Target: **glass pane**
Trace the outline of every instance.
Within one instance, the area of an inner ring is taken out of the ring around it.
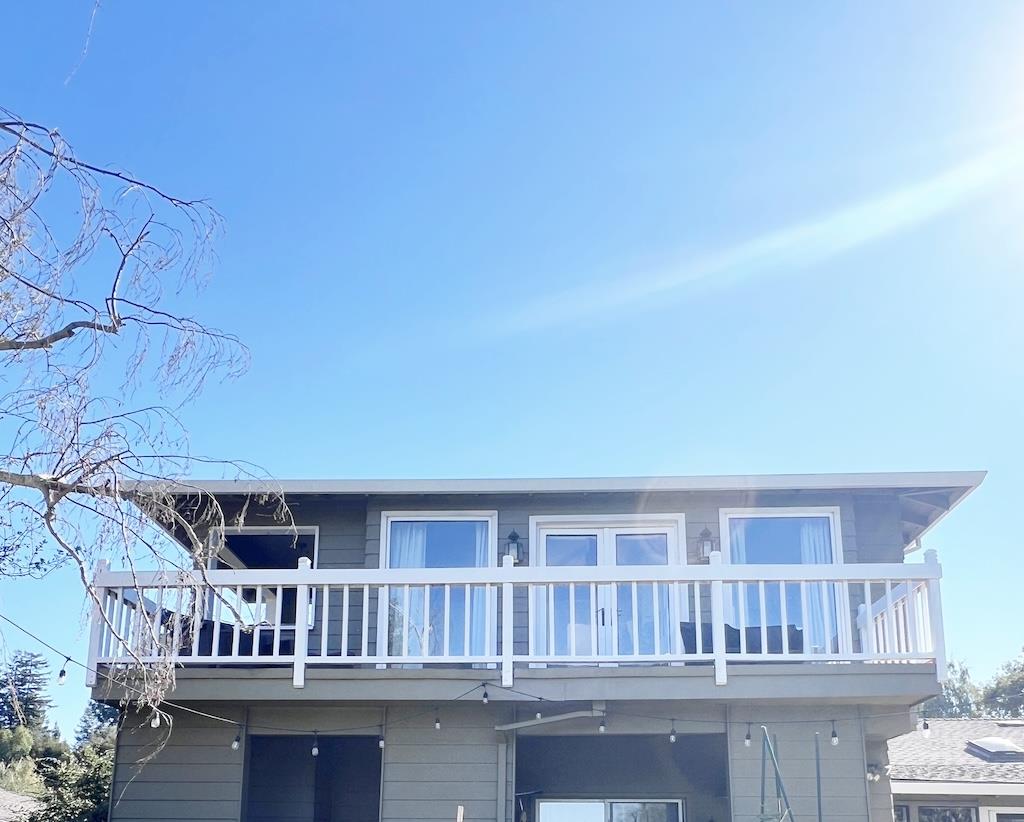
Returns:
[[[616,544],[616,565],[668,565],[668,542],[667,535],[663,533],[652,534],[617,534],[615,538]]]
[[[389,565],[394,568],[426,568],[485,567],[489,566],[488,545],[488,523],[484,521],[395,521],[390,523],[389,550]]]
[[[538,802],[538,822],[604,822],[604,816],[605,812],[604,803],[600,801],[579,801],[575,802]]]
[[[680,822],[677,803],[645,802],[612,802],[611,807],[611,822]]]
[[[832,562],[832,536],[830,518],[822,516],[794,517],[783,516],[779,517],[737,517],[729,519],[729,538],[731,561],[740,564],[819,564]]]
[[[976,822],[976,812],[974,808],[968,807],[918,807],[918,822]]]
[[[910,822],[909,807],[905,805],[894,805],[894,822]]]
[[[546,540],[546,566],[597,566],[597,548],[598,540],[596,535],[547,535]]]

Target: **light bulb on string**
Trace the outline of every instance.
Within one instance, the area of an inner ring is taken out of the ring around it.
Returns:
[[[482,704],[487,705],[489,702],[489,695],[487,690],[485,686],[482,697]]]
[[[744,746],[749,748],[752,744],[751,725],[753,723],[748,723],[747,731],[743,742]]]
[[[438,714],[437,716],[436,712],[435,715],[434,726],[435,730],[440,730],[441,728],[441,721]]]
[[[237,733],[230,746],[233,751],[237,751],[240,747],[241,743],[241,733],[242,732]]]
[[[669,742],[674,744],[677,740],[676,727],[675,729],[674,721],[673,719],[669,736]]]
[[[539,711],[537,711],[535,715],[536,720],[540,720],[542,717],[542,713]]]
[[[602,734],[606,732],[607,729],[606,724],[604,719],[602,719],[598,727],[598,732]]]
[[[832,746],[838,746],[839,742],[839,737],[837,733],[835,719],[832,722],[832,730],[831,735],[830,742]]]
[[[318,733],[315,729],[314,736],[313,745],[311,749],[311,755],[314,757],[318,757],[320,752],[319,748],[318,739]]]
[[[383,736],[380,736],[378,740],[378,745],[379,749],[383,750],[385,746],[385,741]]]
[[[928,739],[931,735],[931,731],[926,715],[923,719],[922,730],[922,734],[924,738]]]
[[[154,711],[150,720],[150,727],[155,729],[159,728],[161,723],[159,712]]]
[[[67,664],[71,661],[70,657],[67,657],[59,672],[57,680],[57,685],[62,686],[65,684],[67,676]]]

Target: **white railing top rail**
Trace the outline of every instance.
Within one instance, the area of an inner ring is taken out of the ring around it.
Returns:
[[[190,585],[233,586],[278,585],[341,586],[499,584],[530,584],[644,582],[731,582],[898,581],[940,579],[941,567],[934,563],[895,563],[877,564],[855,563],[812,565],[734,565],[724,564],[669,566],[587,566],[553,567],[526,566],[477,568],[415,569],[306,569],[224,570],[188,573],[104,571],[97,574],[94,581],[98,587],[151,588]]]

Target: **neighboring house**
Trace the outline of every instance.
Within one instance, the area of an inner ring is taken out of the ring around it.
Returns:
[[[1024,720],[972,719],[928,719],[928,731],[916,730],[891,740],[889,744],[889,774],[897,822],[1024,822]]]
[[[219,595],[199,594],[176,576],[141,577],[141,597],[130,573],[102,570],[97,574],[106,619],[95,618],[89,654],[100,673],[92,694],[113,701],[120,696],[101,679],[109,667],[172,652],[181,666],[169,706],[174,728],[151,727],[149,714],[130,715],[119,735],[111,820],[291,820],[359,822],[438,819],[495,822],[742,822],[768,818],[779,809],[774,772],[762,755],[762,725],[775,745],[783,787],[798,820],[816,817],[819,775],[828,820],[891,820],[893,809],[887,784],[865,778],[885,764],[886,741],[912,728],[912,707],[938,693],[945,670],[938,563],[933,552],[904,564],[926,533],[984,479],[981,472],[919,473],[515,480],[289,481],[273,485],[209,481],[177,488],[180,509],[193,505],[197,487],[216,496],[229,517],[247,503],[246,527],[227,532],[226,547],[207,579]],[[282,487],[297,525],[284,530],[248,495]]]

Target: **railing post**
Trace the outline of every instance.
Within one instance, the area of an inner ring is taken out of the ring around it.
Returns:
[[[293,670],[293,687],[298,688],[304,688],[306,660],[308,652],[309,614],[309,584],[301,583],[296,586],[296,601],[294,653]],[[311,559],[303,557],[298,560],[298,568],[299,572],[311,570]]]
[[[101,576],[109,570],[109,562],[102,558],[97,564],[93,579],[93,585],[95,600],[92,605],[92,616],[85,677],[85,683],[87,687],[94,687],[97,683],[98,678],[97,669],[100,643],[104,629],[103,614],[100,604],[105,601],[105,588],[98,585]]]
[[[724,612],[724,583],[720,575],[711,581],[712,641],[713,648],[715,680],[716,685],[723,685],[727,683],[726,660],[726,642]],[[720,567],[722,563],[722,556],[720,551],[712,551],[709,557],[709,562],[712,567]]]
[[[502,686],[507,688],[512,687],[514,681],[513,668],[514,635],[513,614],[513,599],[514,585],[510,578],[515,561],[510,552],[503,556],[502,562],[503,580],[501,586],[502,597],[501,616],[502,641],[501,648],[501,666]]]
[[[866,657],[869,655],[868,634],[867,625],[869,620],[868,613],[868,606],[861,602],[858,606],[856,619],[860,642],[861,653]]]
[[[938,571],[937,577],[927,579],[927,596],[929,616],[929,622],[934,652],[937,678],[940,683],[944,683],[947,678],[947,668],[940,586],[941,570],[935,549],[929,549],[924,552],[925,563]]]

